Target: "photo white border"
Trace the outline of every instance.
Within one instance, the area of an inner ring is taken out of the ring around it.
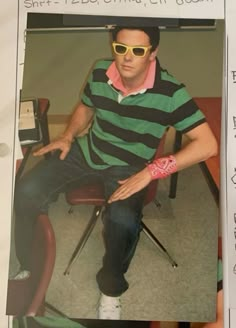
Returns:
[[[33,0],[44,5],[32,8],[27,8],[32,1],[28,0],[8,0],[1,4],[0,19],[1,24],[0,35],[1,44],[0,59],[1,104],[0,109],[0,179],[1,183],[0,194],[1,213],[2,221],[0,232],[0,263],[1,267],[0,274],[1,291],[0,306],[0,327],[12,327],[9,318],[5,315],[9,261],[12,208],[12,200],[14,181],[14,166],[18,153],[15,141],[17,136],[16,121],[19,105],[19,93],[22,83],[24,56],[24,41],[27,12],[37,12],[99,15],[114,15],[123,16],[125,11],[125,16],[141,16],[154,17],[153,12],[154,4],[157,8],[157,17],[188,18],[206,18],[225,19],[225,55],[223,89],[223,107],[221,149],[221,215],[223,226],[224,292],[224,328],[233,327],[236,323],[236,296],[231,290],[235,291],[236,283],[236,276],[232,269],[236,263],[234,234],[235,224],[233,217],[236,212],[235,187],[232,181],[232,176],[236,166],[235,137],[232,124],[232,120],[236,99],[235,86],[232,77],[232,71],[236,71],[234,67],[234,58],[236,58],[236,45],[234,32],[236,23],[236,0],[141,0],[120,2],[113,0],[80,1],[80,4],[72,5],[73,0],[51,0],[51,6],[46,7],[46,1]]]

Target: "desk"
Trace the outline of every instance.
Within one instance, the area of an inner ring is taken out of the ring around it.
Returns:
[[[49,144],[50,140],[49,134],[48,123],[47,113],[49,109],[50,105],[50,103],[48,99],[44,98],[40,98],[38,99],[39,111],[39,121],[41,129],[42,134],[42,138],[40,141],[29,144],[25,146],[22,146],[22,151],[24,156],[22,160],[18,160],[16,164],[16,181],[19,179],[24,169],[26,163],[31,152],[33,147],[37,144],[42,143],[45,147],[45,145]],[[50,154],[46,154],[45,157],[46,159],[49,158]]]
[[[209,187],[218,205],[219,203],[220,175],[220,145],[221,123],[221,117],[222,97],[198,97],[194,99],[206,117],[206,119],[214,134],[216,138],[218,144],[219,150],[217,156],[212,157],[205,161],[200,163],[199,164],[205,177]],[[176,197],[178,173],[174,173],[171,177],[169,197],[174,198]],[[174,152],[179,151],[181,147],[182,137],[182,132],[176,131],[174,146]]]

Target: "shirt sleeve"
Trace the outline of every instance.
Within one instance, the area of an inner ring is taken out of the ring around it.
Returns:
[[[82,103],[87,106],[93,108],[94,106],[93,101],[92,103],[91,90],[91,86],[93,79],[93,69],[89,76],[83,91],[81,98]]]
[[[171,125],[175,127],[175,129],[184,133],[189,131],[201,124],[205,122],[206,120],[204,115],[195,102],[188,93],[185,87],[181,87],[181,88],[177,90],[174,94],[172,98],[171,121]]]

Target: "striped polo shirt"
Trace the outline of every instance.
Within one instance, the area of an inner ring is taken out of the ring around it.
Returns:
[[[81,99],[84,104],[94,109],[95,113],[93,123],[88,133],[84,136],[77,139],[82,149],[84,155],[89,166],[96,169],[101,169],[116,165],[120,166],[129,165],[139,167],[143,165],[148,161],[153,159],[157,148],[162,137],[168,127],[172,126],[179,131],[186,132],[205,122],[204,116],[186,90],[185,86],[179,82],[165,70],[161,68],[158,60],[156,58],[156,69],[153,87],[147,89],[142,92],[128,95],[124,97],[120,97],[120,90],[116,89],[111,83],[106,73],[113,60],[104,60],[98,61],[89,77]]]

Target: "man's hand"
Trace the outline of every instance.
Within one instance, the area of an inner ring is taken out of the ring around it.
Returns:
[[[111,203],[118,200],[122,200],[127,198],[146,187],[151,181],[151,176],[147,168],[144,168],[143,170],[132,176],[124,180],[121,180],[117,182],[121,185],[120,186],[110,197],[107,203]]]
[[[71,139],[68,138],[64,136],[63,136],[48,144],[47,146],[43,147],[37,151],[32,154],[35,156],[40,156],[53,151],[57,150],[61,150],[61,153],[59,158],[62,160],[64,160],[68,153],[71,147],[71,143],[72,143]]]

